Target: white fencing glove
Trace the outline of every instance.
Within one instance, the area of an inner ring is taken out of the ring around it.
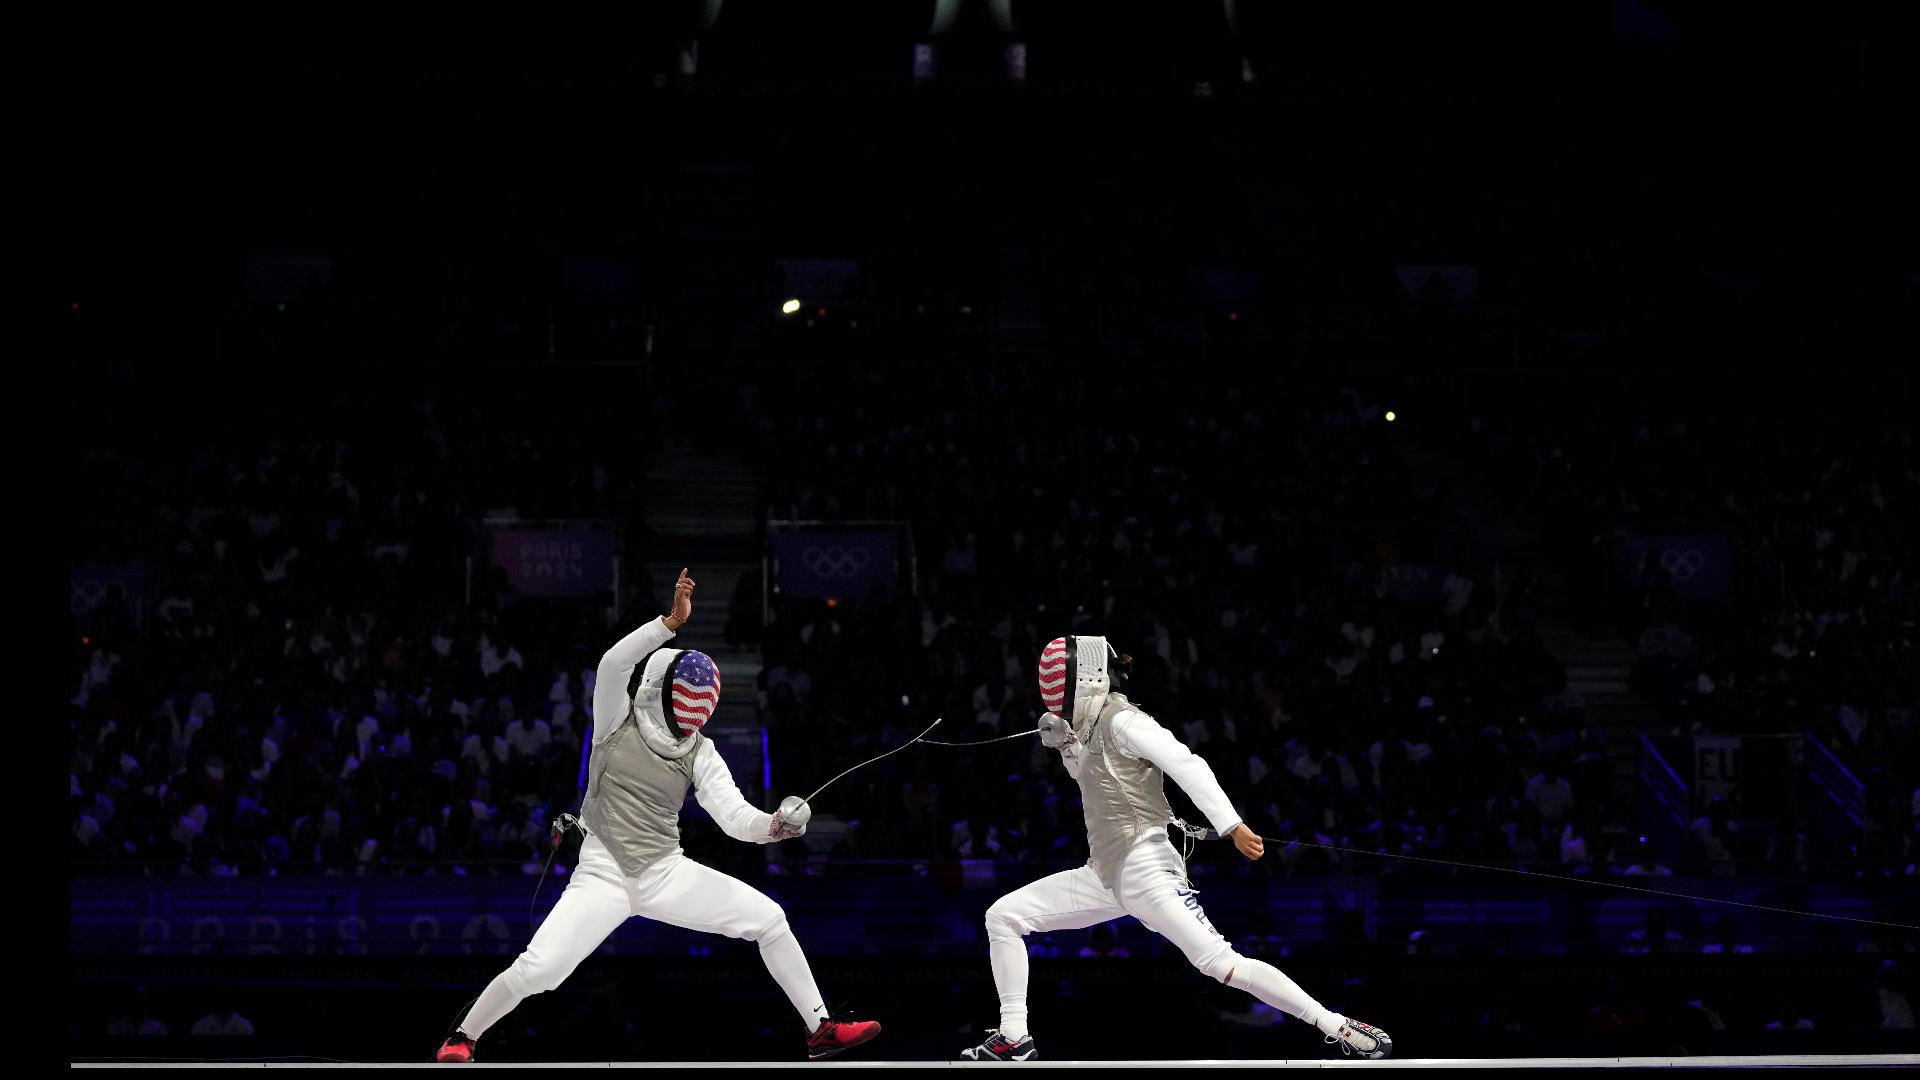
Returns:
[[[1038,721],[1042,744],[1050,749],[1060,749],[1075,741],[1070,724],[1057,713],[1048,712],[1042,714]]]
[[[803,836],[811,816],[811,806],[797,795],[784,798],[770,823],[769,836],[776,841]]]

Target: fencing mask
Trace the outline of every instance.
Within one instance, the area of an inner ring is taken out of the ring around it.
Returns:
[[[1120,656],[1103,636],[1068,636],[1051,640],[1043,651],[1038,668],[1039,687],[1045,708],[1075,724],[1097,715],[1113,689],[1116,678],[1124,681],[1131,658]]]

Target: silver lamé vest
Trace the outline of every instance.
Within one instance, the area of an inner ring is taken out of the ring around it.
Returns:
[[[592,749],[589,761],[589,782],[580,817],[590,831],[604,844],[626,877],[638,877],[656,861],[679,850],[679,815],[692,782],[693,762],[701,747],[697,745],[677,759],[664,758],[648,747],[638,726],[644,721],[631,711],[623,724],[600,745]],[[697,733],[691,737],[698,741],[704,737]]]
[[[1115,890],[1122,864],[1141,837],[1157,830],[1163,841],[1174,814],[1164,792],[1164,772],[1145,759],[1129,759],[1111,747],[1110,726],[1112,718],[1134,706],[1121,694],[1113,692],[1097,716],[1076,736],[1083,745],[1084,759],[1078,776],[1091,855],[1091,863],[1104,886]]]

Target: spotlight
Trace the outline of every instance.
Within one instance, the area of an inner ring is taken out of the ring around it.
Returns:
[[[781,305],[781,313],[790,315],[800,311],[801,303],[798,299],[789,299]]]

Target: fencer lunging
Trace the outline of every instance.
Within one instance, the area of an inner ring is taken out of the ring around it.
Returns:
[[[1185,861],[1169,841],[1168,826],[1176,820],[1164,791],[1164,779],[1171,776],[1222,836],[1229,837],[1244,857],[1257,860],[1265,852],[1262,838],[1237,813],[1207,764],[1113,685],[1124,677],[1132,659],[1118,655],[1103,636],[1054,638],[1040,656],[1039,685],[1047,711],[1040,720],[1042,743],[1058,751],[1081,791],[1091,858],[1085,866],[1044,877],[998,900],[985,917],[993,976],[1000,999],[1000,1026],[961,1056],[973,1060],[1036,1061],[1037,1047],[1029,1028],[1027,933],[1088,927],[1129,915],[1175,944],[1199,971],[1313,1025],[1346,1053],[1375,1059],[1391,1053],[1391,1039],[1381,1030],[1326,1009],[1283,972],[1265,962],[1240,955],[1210,922],[1187,875]]]
[[[867,1041],[881,1031],[875,1022],[844,1022],[830,1018],[807,961],[779,905],[747,884],[686,858],[679,845],[679,813],[689,789],[727,835],[746,842],[768,843],[803,835],[812,810],[795,796],[784,800],[777,814],[758,811],[744,799],[715,745],[700,733],[720,701],[721,681],[715,662],[702,652],[662,648],[691,615],[692,581],[683,568],[670,614],[639,627],[606,651],[597,670],[587,790],[580,817],[586,831],[577,867],[560,899],[523,952],[485,988],[435,1059],[445,1062],[471,1062],[476,1041],[527,996],[557,988],[625,919],[636,917],[751,941],[808,1031],[808,1057],[818,1060]],[[642,657],[646,659],[636,695],[628,698],[628,684]]]

